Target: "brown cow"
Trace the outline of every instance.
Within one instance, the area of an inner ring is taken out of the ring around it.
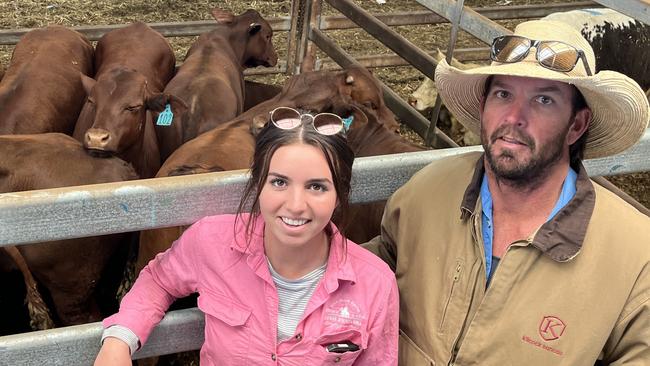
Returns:
[[[138,22],[126,27],[108,32],[98,41],[95,54],[96,81],[82,74],[82,81],[88,97],[75,128],[74,137],[83,143],[90,152],[99,155],[115,155],[132,164],[141,178],[152,178],[160,167],[160,155],[156,138],[153,118],[169,103],[173,113],[182,113],[185,109],[185,104],[176,97],[161,93],[165,86],[173,76],[175,65],[175,56],[168,42],[164,37],[144,23]]]
[[[248,111],[253,107],[276,96],[282,91],[282,87],[274,85],[257,82],[253,81],[245,80],[244,107],[244,111]]]
[[[95,158],[87,154],[83,146],[73,138],[59,133],[49,133],[34,135],[14,135],[0,136],[0,193],[92,184],[137,179],[137,175],[131,166],[118,158]],[[16,247],[36,280],[48,291],[55,309],[53,314],[58,325],[80,324],[100,319],[99,304],[94,297],[97,283],[118,250],[127,247],[121,243],[131,234],[117,234],[85,238],[49,242],[45,244],[25,245]],[[119,263],[112,263],[112,268]],[[0,260],[0,264],[7,262]]]
[[[255,10],[249,10],[238,16],[215,8],[212,13],[218,24],[214,30],[201,35],[188,51],[184,62],[179,68],[175,76],[165,88],[165,92],[179,97],[186,102],[188,109],[185,113],[175,114],[171,126],[156,126],[162,161],[183,143],[195,137],[200,133],[215,127],[222,122],[228,121],[241,113],[244,107],[244,88],[243,69],[251,67],[262,66],[274,66],[277,62],[277,55],[272,44],[273,32],[268,22]]]
[[[372,123],[361,122],[352,124],[351,137],[356,135],[355,129],[364,129],[369,132],[359,134],[368,138],[381,138],[382,143],[394,141],[401,138],[386,126],[396,123],[391,111],[380,107],[384,106],[381,91],[368,71],[358,66],[338,72],[329,72],[323,71],[303,73],[290,78],[279,95],[249,110],[233,120],[203,134],[184,144],[167,159],[158,173],[156,177],[191,174],[249,168],[253,153],[254,141],[253,133],[267,122],[270,111],[277,107],[282,106],[305,109],[314,112],[336,112],[344,115],[351,110],[351,105],[356,105],[376,113],[383,113],[386,122],[378,123],[376,117]],[[143,268],[155,254],[168,248],[171,244],[183,231],[185,227],[172,227],[141,232],[139,253],[136,268],[136,272]],[[383,132],[375,131],[376,126]],[[365,143],[374,144],[372,140]]]
[[[52,132],[72,133],[79,113],[84,101],[85,95],[79,74],[89,75],[93,74],[93,48],[87,39],[78,32],[59,26],[52,26],[41,29],[33,30],[25,34],[15,47],[10,64],[0,84],[0,134],[22,134]]]

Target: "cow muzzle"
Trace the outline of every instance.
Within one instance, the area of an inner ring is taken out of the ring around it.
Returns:
[[[85,135],[84,142],[84,147],[94,153],[98,153],[98,155],[112,154],[114,152],[110,147],[113,139],[110,132],[104,129],[92,128],[87,131]]]

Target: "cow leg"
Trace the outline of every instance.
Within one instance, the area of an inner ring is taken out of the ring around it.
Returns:
[[[55,326],[50,315],[49,310],[37,288],[37,284],[29,268],[25,259],[16,246],[6,246],[2,248],[7,252],[23,275],[26,288],[26,302],[30,317],[30,326],[35,330],[51,329]]]
[[[75,325],[100,320],[101,316],[98,305],[93,295],[98,281],[112,254],[120,243],[113,234],[106,236],[75,239],[52,242],[42,245],[35,245],[20,247],[21,252],[32,269],[34,275],[49,291],[58,317],[62,325]]]

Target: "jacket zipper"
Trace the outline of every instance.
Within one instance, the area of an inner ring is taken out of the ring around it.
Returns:
[[[439,332],[442,332],[445,322],[448,307],[454,294],[454,290],[459,279],[462,271],[462,266],[461,262],[457,262],[450,291],[446,302],[444,307],[441,322],[439,328]]]

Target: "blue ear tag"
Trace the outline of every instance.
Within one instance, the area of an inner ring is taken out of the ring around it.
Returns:
[[[353,115],[348,116],[350,117],[344,118],[342,119],[344,126],[344,128],[346,132],[349,130],[354,118]]]
[[[162,111],[159,115],[157,120],[156,125],[161,126],[170,126],[172,123],[173,117],[173,113],[171,110],[171,106],[170,104],[166,104],[164,111]]]

